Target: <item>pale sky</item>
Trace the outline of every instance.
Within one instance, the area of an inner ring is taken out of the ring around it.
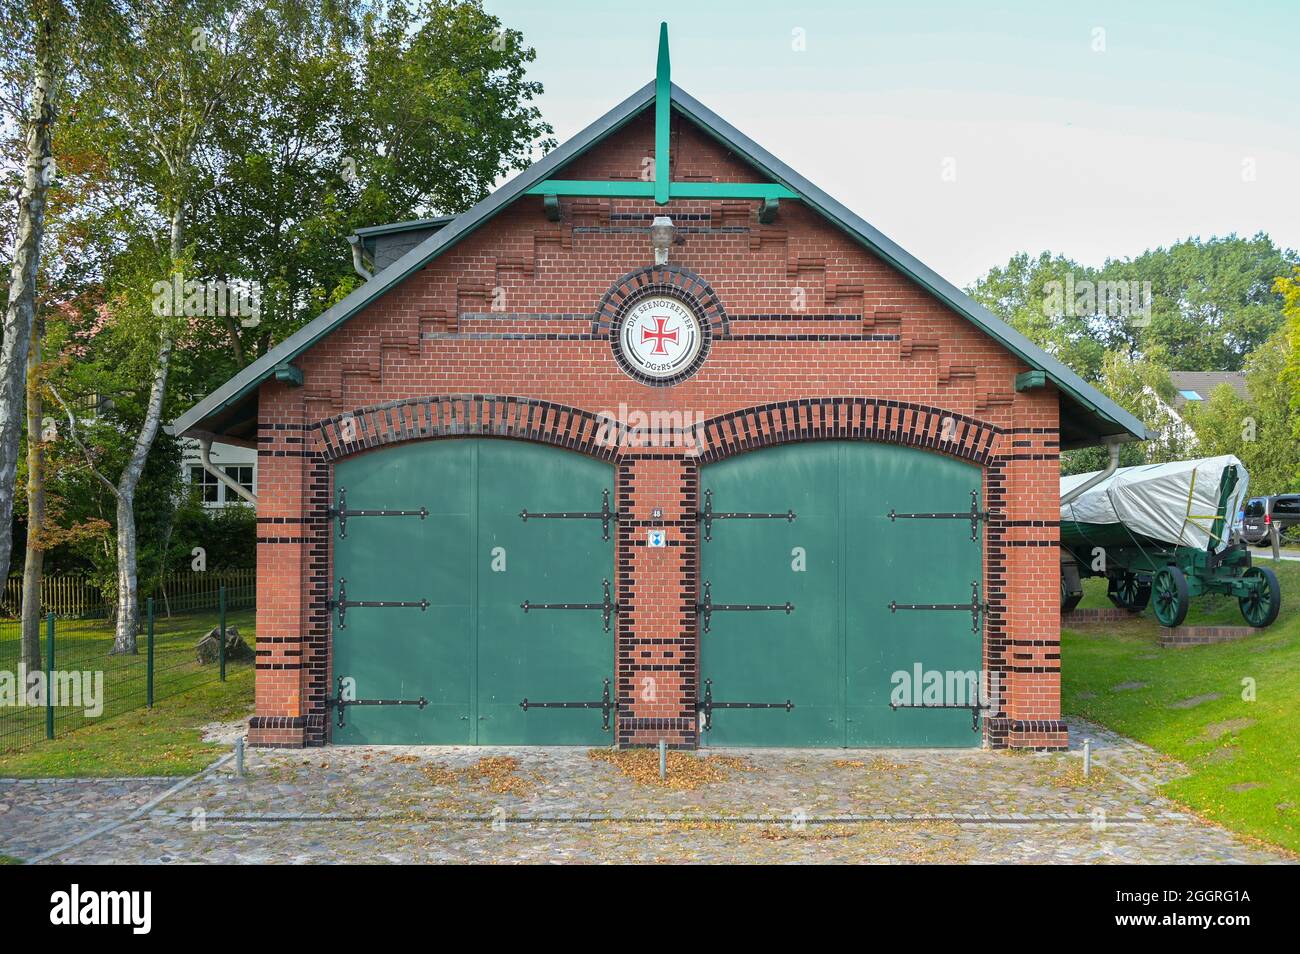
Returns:
[[[485,0],[485,6],[538,50],[529,75],[546,86],[539,105],[563,142],[654,76],[658,22],[669,21],[673,81],[953,282],[964,286],[1017,251],[1052,250],[1091,265],[1192,236],[1269,233],[1279,246],[1300,248],[1300,50],[1300,0],[1089,2],[773,2],[769,0],[546,0]],[[795,50],[795,30],[802,30],[806,49]]]

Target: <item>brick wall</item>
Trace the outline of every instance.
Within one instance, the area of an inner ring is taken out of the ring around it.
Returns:
[[[1006,707],[985,725],[994,745],[1061,746],[1066,738],[1060,718],[1057,523],[1057,396],[1052,389],[1015,393],[1012,381],[1026,367],[975,327],[800,204],[783,201],[776,222],[760,225],[753,202],[563,200],[561,222],[547,221],[540,198],[523,198],[301,356],[302,388],[269,381],[260,391],[258,671],[255,744],[311,745],[327,738],[329,528],[330,464],[342,456],[392,442],[455,433],[484,433],[547,441],[605,456],[616,463],[618,508],[631,516],[618,527],[616,560],[623,613],[616,633],[619,695],[637,701],[619,716],[619,742],[629,744],[671,733],[683,747],[695,745],[697,536],[694,522],[700,462],[785,440],[862,439],[911,444],[981,463],[985,474],[984,500],[996,511],[985,542],[985,589],[992,604],[986,628],[986,666],[1005,675]],[[617,367],[600,313],[602,300],[620,280],[650,264],[648,227],[655,214],[670,214],[685,238],[656,280],[682,281],[698,275],[715,297],[710,358],[694,377],[666,389],[637,383]],[[628,413],[681,412],[710,421],[698,456],[679,447],[605,447],[595,436],[599,413]],[[563,170],[562,178],[638,178],[654,144],[648,113]],[[675,116],[673,177],[745,182],[762,178]],[[674,527],[668,548],[644,547],[646,526]],[[656,698],[643,702],[635,690],[646,673],[655,677]]]

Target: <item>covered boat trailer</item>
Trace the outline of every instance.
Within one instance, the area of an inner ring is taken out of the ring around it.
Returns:
[[[1244,620],[1257,629],[1268,626],[1277,618],[1281,602],[1279,583],[1272,569],[1253,566],[1248,545],[1238,538],[1217,549],[1231,525],[1229,509],[1239,477],[1237,466],[1225,467],[1219,488],[1218,505],[1209,534],[1211,543],[1205,548],[1174,544],[1134,532],[1125,523],[1097,524],[1061,520],[1061,612],[1073,609],[1083,596],[1082,578],[1106,576],[1108,597],[1115,606],[1136,613],[1150,605],[1161,626],[1180,626],[1187,614],[1192,597],[1214,592],[1237,598]]]

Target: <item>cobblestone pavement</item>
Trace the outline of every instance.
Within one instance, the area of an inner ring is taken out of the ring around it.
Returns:
[[[578,748],[337,747],[299,751],[250,750],[243,779],[229,762],[172,794],[143,815],[55,855],[53,862],[203,863],[440,862],[502,863],[653,862],[1262,863],[1291,860],[1178,811],[1154,789],[1183,769],[1143,746],[1075,720],[1071,753],[1023,753],[970,750],[708,750],[706,766],[687,764],[677,776],[709,775],[698,787],[678,789],[657,785],[657,771],[636,775],[620,754],[605,762]],[[175,779],[0,781],[0,853],[31,859],[136,811],[176,783]],[[1085,780],[1079,748],[1091,738],[1095,769]]]

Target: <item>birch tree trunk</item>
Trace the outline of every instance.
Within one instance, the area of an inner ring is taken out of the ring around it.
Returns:
[[[0,582],[8,578],[12,553],[12,521],[17,462],[22,424],[27,359],[35,311],[35,294],[46,209],[46,197],[52,173],[51,130],[55,114],[54,21],[48,10],[35,29],[34,77],[29,117],[25,125],[25,171],[19,196],[7,310],[5,314],[3,342],[0,346]]]
[[[117,604],[114,645],[109,654],[133,654],[137,652],[137,634],[139,617],[138,570],[138,553],[134,506],[135,495],[144,467],[160,426],[173,347],[172,328],[164,318],[159,333],[159,346],[146,414],[129,459],[116,484],[117,548]],[[184,252],[186,203],[183,196],[177,199],[170,221],[169,254],[174,268]]]
[[[136,491],[149,453],[160,425],[173,345],[170,332],[165,328],[160,334],[160,344],[145,418],[128,462],[116,484],[117,550],[117,576],[118,586],[114,644],[110,654],[134,654],[137,650],[137,635],[139,611],[136,526],[133,507]]]
[[[42,536],[46,520],[43,434],[42,429],[43,409],[38,376],[41,354],[40,327],[30,343],[27,365],[27,441],[28,474],[27,484],[28,518],[27,542],[23,576],[23,598],[21,616],[21,659],[29,671],[41,668],[40,633],[44,546]]]

